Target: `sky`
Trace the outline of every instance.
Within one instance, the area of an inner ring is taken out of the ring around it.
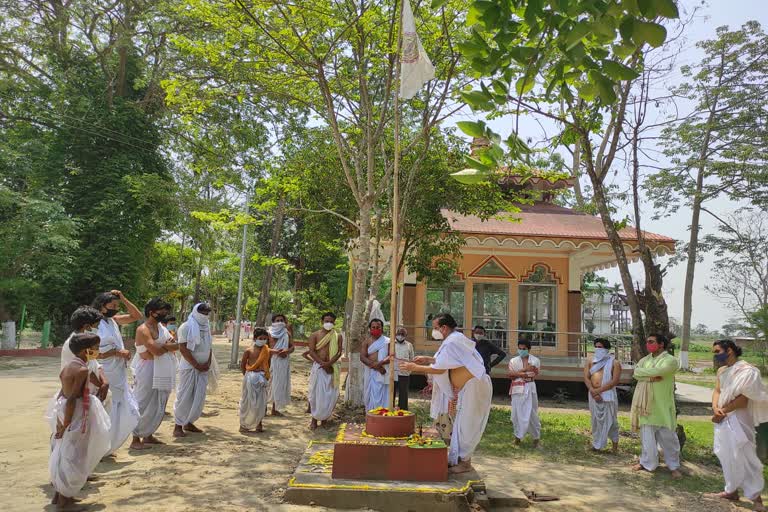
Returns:
[[[683,11],[699,6],[699,11],[685,31],[685,39],[682,52],[677,59],[677,66],[699,62],[702,52],[694,46],[697,41],[714,38],[716,27],[728,25],[732,31],[749,20],[758,20],[765,29],[768,25],[768,12],[766,0],[712,0],[703,6],[701,0],[682,0]],[[705,288],[714,270],[714,258],[712,254],[705,254],[702,262],[697,264],[694,284],[692,325],[703,323],[713,330],[719,330],[724,323],[735,316],[731,308],[720,299],[711,295]],[[675,215],[652,221],[652,205],[648,204],[643,207],[642,218],[644,230],[669,236],[684,243],[689,239],[690,210],[682,207]],[[670,316],[682,320],[683,294],[685,278],[685,262],[669,268],[664,283],[664,292]],[[520,125],[521,137],[531,136],[535,139],[541,136],[542,127],[532,120],[521,119]],[[735,210],[739,206],[724,199],[712,202],[708,205],[717,215],[726,214]],[[514,120],[501,118],[488,123],[504,137],[508,134]],[[706,214],[702,214],[701,225],[703,235],[717,232],[716,222]],[[621,283],[618,270],[611,269],[599,272],[612,283]],[[631,264],[630,269],[636,281],[643,281],[642,264]],[[452,121],[469,120],[477,118],[468,112],[455,117]],[[633,213],[628,209],[618,211],[617,220]],[[622,169],[616,179],[618,185],[622,185],[622,175],[626,174]]]

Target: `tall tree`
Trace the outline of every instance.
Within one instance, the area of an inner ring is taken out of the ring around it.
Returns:
[[[696,264],[700,256],[701,213],[708,212],[707,203],[723,195],[733,200],[745,199],[764,204],[768,193],[768,154],[766,150],[766,115],[763,103],[768,91],[768,82],[764,79],[768,71],[768,38],[758,22],[750,21],[739,30],[729,32],[728,27],[717,28],[717,39],[702,41],[696,45],[706,54],[696,66],[685,66],[681,69],[685,82],[673,90],[676,95],[690,100],[694,107],[691,114],[664,131],[662,143],[673,164],[647,181],[647,189],[656,198],[657,206],[667,211],[676,211],[682,204],[691,208],[690,238],[684,252],[687,262],[683,307],[681,361],[682,367],[687,368],[693,306],[693,292]]]

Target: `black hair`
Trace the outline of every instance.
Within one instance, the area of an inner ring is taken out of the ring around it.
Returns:
[[[72,353],[76,355],[82,351],[97,345],[100,343],[100,337],[97,335],[89,333],[79,333],[71,336],[69,347]]]
[[[529,349],[531,349],[531,341],[527,339],[519,339],[517,345],[523,345],[527,347]]]
[[[437,315],[431,320],[437,321],[438,326],[443,327],[441,326],[446,326],[454,330],[457,326],[457,323],[453,317],[448,313],[441,313]]]
[[[144,308],[144,313],[146,317],[150,317],[150,313],[157,311],[166,309],[169,310],[171,309],[171,305],[160,297],[156,297],[149,300],[146,304]]]
[[[120,300],[118,296],[110,292],[104,292],[97,295],[94,299],[91,306],[100,311],[107,304],[111,302],[116,300]]]
[[[73,331],[78,332],[85,326],[99,323],[103,316],[96,308],[89,306],[80,306],[74,311],[70,317],[70,325]]]
[[[169,316],[171,317],[167,317],[166,320],[168,322],[173,322],[177,320],[175,316]]]
[[[472,329],[475,330],[482,330],[484,332],[486,331],[485,327],[484,327],[481,325],[477,325]]]
[[[287,322],[287,319],[285,315],[281,313],[279,313],[273,315],[272,320],[274,323],[278,318],[282,318],[284,322]]]
[[[323,320],[327,317],[330,317],[335,321],[337,317],[336,316],[333,312],[327,312],[323,314],[322,313],[321,320]]]
[[[261,336],[269,336],[269,334],[266,329],[262,328],[255,328],[253,334],[253,339],[255,340]]]
[[[731,348],[736,356],[739,357],[742,355],[742,348],[736,345],[734,341],[730,339],[723,339],[714,341],[712,346],[718,346],[725,352],[727,352],[728,348]]]
[[[379,323],[382,328],[383,328],[384,325],[382,320],[375,318],[371,320],[370,321],[368,327],[370,328],[372,327],[374,323]]]
[[[601,343],[605,349],[610,349],[611,347],[611,341],[605,338],[596,338],[593,342],[593,346],[595,346],[596,347],[598,343]]]
[[[670,345],[670,340],[665,335],[657,333],[653,334],[650,334],[649,337],[654,337],[657,341],[657,342],[662,344],[664,347],[664,349],[668,349]]]

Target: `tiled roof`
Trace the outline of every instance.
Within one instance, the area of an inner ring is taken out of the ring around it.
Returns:
[[[609,240],[600,218],[552,204],[537,203],[533,205],[521,206],[522,211],[515,214],[508,214],[506,219],[497,217],[483,220],[476,216],[459,214],[448,210],[442,210],[442,214],[448,221],[451,229],[464,233],[515,236],[525,236],[551,238],[567,238],[597,240]],[[669,237],[644,231],[646,241],[667,244],[674,244],[675,240]],[[618,232],[623,240],[637,241],[635,228],[627,227]],[[498,215],[505,216],[504,212]],[[521,219],[517,221],[509,219]]]

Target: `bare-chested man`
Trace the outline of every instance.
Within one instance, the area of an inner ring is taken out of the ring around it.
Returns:
[[[587,362],[584,369],[584,381],[588,388],[589,394],[588,398],[591,415],[591,422],[593,441],[593,450],[597,451],[605,449],[609,438],[612,444],[612,451],[617,453],[619,440],[618,405],[618,399],[616,389],[621,377],[621,364],[610,353],[611,344],[608,339],[598,338],[594,340],[595,353]]]
[[[174,389],[177,366],[175,353],[180,346],[174,341],[170,333],[162,324],[170,312],[171,306],[160,298],[152,298],[144,308],[146,320],[137,330],[135,339],[136,351],[132,365],[134,376],[133,392],[138,404],[140,416],[137,426],[133,432],[133,438],[130,449],[146,449],[148,444],[164,444],[154,436],[163,419],[170,392]]]
[[[335,328],[336,315],[330,312],[322,315],[322,328],[312,333],[308,341],[309,354],[313,362],[309,380],[309,399],[312,418],[309,429],[315,430],[319,421],[322,426],[331,417],[338,399],[340,378],[338,361],[342,355],[343,337]]]
[[[110,419],[101,402],[95,395],[91,395],[88,386],[89,371],[87,361],[98,357],[100,337],[90,333],[74,334],[70,339],[69,347],[75,357],[60,373],[61,389],[50,405],[48,415],[53,436],[52,448],[49,465],[49,476],[55,490],[55,494],[52,502],[60,509],[69,509],[76,501],[73,497],[79,492],[98,463],[110,450]]]
[[[491,405],[492,389],[490,376],[486,374],[483,359],[475,348],[475,343],[457,330],[457,323],[450,314],[441,313],[432,320],[433,328],[432,337],[437,340],[444,340],[434,357],[418,356],[411,362],[400,363],[400,367],[407,371],[434,375],[433,396],[429,415],[434,419],[446,412],[450,401],[457,395],[456,415],[453,425],[448,456],[449,472],[460,473],[472,470],[471,457],[480,441],[488,420]]]

